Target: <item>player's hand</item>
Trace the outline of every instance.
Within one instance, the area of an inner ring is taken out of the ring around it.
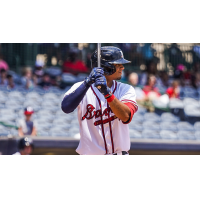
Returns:
[[[107,82],[105,76],[102,75],[96,79],[95,82],[95,87],[97,87],[97,88],[104,96],[110,93],[111,93],[111,89],[107,86]],[[98,87],[99,86],[101,87]]]
[[[97,68],[93,68],[89,76],[85,79],[85,83],[90,86],[94,83],[96,79],[104,74],[104,72],[103,68],[99,67],[95,67]]]

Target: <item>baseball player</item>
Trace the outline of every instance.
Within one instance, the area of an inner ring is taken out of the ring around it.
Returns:
[[[18,142],[18,149],[19,151],[12,155],[30,155],[32,152],[34,148],[34,146],[33,142],[31,138],[25,137],[26,138],[21,138]]]
[[[101,67],[97,67],[97,51],[94,52],[91,57],[92,70],[89,76],[84,81],[74,84],[65,94],[61,106],[64,113],[71,113],[78,107],[78,117],[80,129],[80,142],[76,151],[82,155],[128,155],[128,151],[130,150],[130,140],[128,123],[130,123],[134,114],[138,108],[136,101],[136,97],[134,89],[132,86],[120,82],[116,82],[116,80],[120,80],[122,75],[122,71],[124,68],[123,64],[130,63],[130,61],[124,59],[122,51],[118,48],[110,46],[101,47]]]

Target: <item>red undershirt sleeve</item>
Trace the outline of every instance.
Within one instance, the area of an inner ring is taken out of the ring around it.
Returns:
[[[132,120],[132,118],[135,112],[136,113],[137,112],[137,108],[133,103],[127,102],[125,103],[124,104],[128,106],[131,112],[129,120],[125,122],[122,121],[123,124],[127,124],[131,122]]]

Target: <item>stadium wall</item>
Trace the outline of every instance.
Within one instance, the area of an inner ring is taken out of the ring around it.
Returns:
[[[162,141],[158,140],[139,140],[131,139],[131,148],[129,152],[130,155],[200,155],[200,141],[174,141],[166,140]],[[41,137],[33,138],[35,148],[32,154],[35,155],[78,155],[75,150],[78,146],[79,140],[67,138]],[[17,152],[17,142],[19,138],[0,138],[0,155],[11,155]]]

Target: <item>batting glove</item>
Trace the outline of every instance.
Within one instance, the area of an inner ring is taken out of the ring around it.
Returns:
[[[104,74],[104,72],[103,68],[99,67],[95,67],[97,68],[93,68],[89,76],[85,79],[85,83],[90,86],[94,83],[97,78]]]
[[[102,75],[96,79],[95,82],[95,87],[97,87],[97,88],[104,96],[112,93],[110,88],[107,86],[107,82],[105,76]]]

